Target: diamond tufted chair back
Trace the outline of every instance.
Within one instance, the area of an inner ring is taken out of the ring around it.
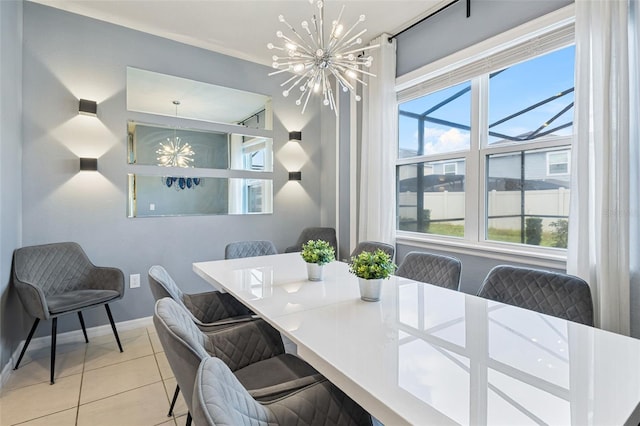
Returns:
[[[405,257],[394,275],[447,288],[449,289],[458,290],[459,286],[462,265],[459,259],[452,257],[422,252],[410,252]]]
[[[316,382],[286,396],[268,403],[256,401],[235,377],[223,362],[216,358],[204,359],[198,369],[193,392],[193,418],[198,426],[232,425],[237,426],[264,425],[297,426],[302,425],[325,426],[372,426],[371,416],[357,404],[327,380]]]
[[[335,229],[330,227],[311,227],[303,229],[295,245],[286,248],[285,253],[300,251],[302,250],[302,245],[306,243],[310,240],[323,240],[328,242],[334,249],[336,256],[338,255],[337,238]]]
[[[351,254],[351,258],[352,257],[356,256],[365,251],[370,252],[374,252],[379,249],[389,255],[392,260],[393,260],[395,252],[394,246],[385,243],[373,241],[363,241],[359,243]]]
[[[565,274],[535,269],[501,265],[495,267],[489,272],[477,294],[481,297],[512,305],[588,325],[593,326],[593,304],[589,286],[585,281],[577,277]]]
[[[257,240],[255,241],[244,241],[229,243],[225,248],[225,259],[230,259],[250,257],[270,255],[278,254],[275,246],[271,241],[263,240]]]

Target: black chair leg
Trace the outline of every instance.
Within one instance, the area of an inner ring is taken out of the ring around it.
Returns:
[[[79,319],[81,325],[85,340],[86,343],[89,343],[88,338],[82,313],[81,311],[78,311],[78,315]]]
[[[190,413],[190,411],[187,416],[186,422],[186,426],[191,426],[192,422],[192,417]]]
[[[16,364],[13,370],[17,370],[22,359],[24,355],[36,329],[39,323],[40,319],[36,318],[29,333],[22,350]]]
[[[57,317],[52,319],[51,347],[51,356],[50,379],[50,384],[54,385],[55,360],[56,348],[57,326]]]
[[[167,417],[171,417],[173,415],[173,411],[180,391],[179,385],[176,385],[176,386]]]
[[[123,352],[123,350],[117,331],[110,309],[108,305],[109,304],[105,304],[105,308],[112,328],[115,337],[119,348],[120,352]]]

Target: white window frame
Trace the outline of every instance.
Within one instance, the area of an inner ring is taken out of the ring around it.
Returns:
[[[442,164],[443,169],[443,173],[442,174],[446,175],[450,174],[451,175],[457,175],[457,162],[447,162]],[[447,169],[447,166],[453,166],[453,171],[451,172],[449,172],[445,169]]]
[[[548,138],[542,141],[518,142],[496,146],[489,145],[484,130],[488,124],[488,113],[480,102],[481,97],[488,97],[488,73],[544,54],[573,44],[574,5],[570,5],[423,67],[396,79],[396,89],[399,104],[466,81],[471,81],[471,136],[469,151],[449,152],[444,154],[398,159],[396,165],[415,164],[421,162],[464,158],[466,166],[465,201],[465,238],[460,238],[396,230],[397,243],[452,252],[554,268],[564,268],[566,264],[566,249],[525,245],[486,240],[486,155],[559,147],[571,144],[571,136]],[[500,68],[487,68],[497,63]],[[568,28],[572,28],[568,42]],[[476,175],[479,179],[467,179]],[[474,211],[478,214],[468,214]]]
[[[546,153],[546,166],[547,176],[565,176],[570,175],[571,155],[571,150],[564,150],[562,151],[554,151]],[[560,164],[566,164],[567,166],[566,172],[551,172],[550,168],[553,165],[558,165]],[[562,153],[567,155],[567,160],[562,162],[552,162],[550,158],[554,155],[560,154]]]

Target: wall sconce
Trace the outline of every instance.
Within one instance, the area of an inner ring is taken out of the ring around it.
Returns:
[[[80,171],[98,171],[97,158],[80,158]]]
[[[80,99],[79,102],[79,113],[85,115],[93,116],[97,116],[97,102],[95,101]]]
[[[301,171],[290,171],[289,174],[289,181],[301,181]]]
[[[290,131],[289,134],[289,141],[292,142],[301,142],[302,132],[300,131]]]

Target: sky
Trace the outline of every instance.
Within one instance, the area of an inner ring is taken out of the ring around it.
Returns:
[[[570,46],[508,68],[490,79],[489,98],[489,120],[490,124],[563,91],[574,87],[574,66],[575,46]],[[573,99],[573,92],[499,125],[493,126],[491,130],[511,136],[516,136],[532,132],[571,103]],[[469,147],[469,131],[428,122],[425,127],[425,154],[434,154],[462,150]],[[471,94],[468,90],[466,93],[435,111],[429,116],[469,126],[470,122],[470,106]],[[399,105],[399,109],[421,114],[460,90],[471,87],[468,81]],[[416,120],[400,116],[399,123],[400,149],[416,150],[418,134]],[[573,108],[570,108],[546,128],[551,129],[557,125],[572,122]],[[557,136],[571,134],[571,127],[554,132]],[[503,139],[500,137],[489,137],[489,144]]]

